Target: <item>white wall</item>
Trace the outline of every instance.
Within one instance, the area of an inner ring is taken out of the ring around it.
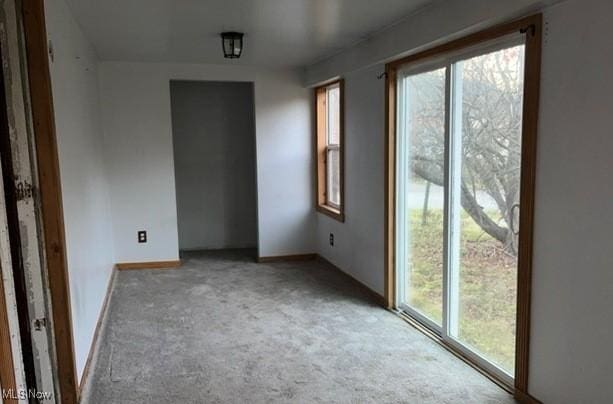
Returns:
[[[63,0],[45,1],[48,37],[52,40],[54,52],[54,62],[50,63],[60,166],[66,239],[77,372],[81,375],[87,358],[113,266],[113,253],[109,191],[102,151],[102,135],[99,112],[99,93],[97,75],[97,56],[83,35]]]
[[[384,106],[381,102],[384,98],[384,87],[377,77],[384,67],[377,66],[345,75],[345,222],[341,223],[323,214],[317,214],[317,230],[318,252],[332,262],[374,290],[383,295],[384,284],[382,276],[384,269],[384,142],[383,136]],[[334,246],[329,245],[329,233],[334,233]]]
[[[613,59],[613,3],[609,0],[571,0],[548,10],[545,15],[548,30],[543,49],[540,119],[537,170],[537,180],[530,375],[531,392],[546,403],[604,403],[613,400],[613,348],[610,343],[613,339],[613,248],[611,230],[613,226],[613,188],[610,183],[613,170],[613,134],[611,122],[613,107],[613,81],[610,76]]]
[[[172,81],[170,85],[172,125],[179,243],[180,250],[190,250],[257,247],[257,214],[254,103],[252,83],[240,82],[186,81]]]
[[[609,186],[613,164],[610,116],[613,109],[613,81],[608,77],[613,58],[613,39],[610,18],[613,14],[613,3],[606,0],[569,0],[546,9],[541,88],[542,93],[538,146],[530,378],[529,393],[546,403],[605,403],[613,397],[613,384],[609,381],[613,368],[613,349],[609,343],[613,338],[613,256],[611,242],[613,187]],[[391,50],[400,53],[424,46],[449,34],[449,28],[464,29],[469,27],[456,24],[471,21],[472,29],[489,22],[507,19],[510,3],[497,8],[484,1],[480,6],[471,0],[475,7],[453,12],[455,5],[451,4],[447,12],[430,9],[427,14],[438,16],[423,33],[412,31],[410,18],[392,32],[413,32],[414,35],[391,38],[388,32],[307,70],[307,81],[312,83],[339,75],[346,76],[347,207],[346,224],[341,224],[318,215],[318,252],[379,293],[383,293],[383,224],[384,216],[383,195],[384,115],[383,81],[376,80],[376,74],[384,70],[382,65],[363,70],[363,66],[372,65],[376,55],[390,57]],[[336,233],[335,247],[328,247],[327,240],[330,230]]]
[[[261,256],[308,253],[314,251],[313,198],[311,140],[310,91],[302,88],[299,76],[293,72],[260,70],[248,67],[233,66],[145,63],[102,62],[100,66],[100,77],[105,134],[105,152],[110,170],[115,254],[118,262],[178,259],[178,245],[169,81],[174,80],[242,81],[254,82],[255,103],[258,204],[259,252]],[[136,234],[138,230],[148,230],[148,244],[137,244]]]

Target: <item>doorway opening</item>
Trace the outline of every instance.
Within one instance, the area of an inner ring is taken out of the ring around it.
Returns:
[[[171,81],[170,86],[179,244],[180,253],[202,250],[237,249],[252,249],[255,258],[258,241],[254,91],[253,82]]]

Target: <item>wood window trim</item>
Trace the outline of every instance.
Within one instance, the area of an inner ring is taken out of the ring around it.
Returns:
[[[396,91],[397,71],[402,66],[478,45],[520,31],[526,34],[525,50],[524,93],[522,139],[522,159],[521,166],[522,174],[520,203],[522,207],[520,219],[521,236],[519,240],[517,294],[516,353],[515,383],[512,389],[516,398],[521,402],[539,402],[528,394],[530,319],[533,237],[535,175],[540,83],[542,28],[542,14],[536,14],[483,30],[449,42],[388,63],[386,65],[385,102],[385,224],[385,260],[384,273],[385,301],[388,308],[395,308],[395,292],[396,288],[395,269],[395,232],[396,108]]]
[[[315,178],[316,182],[315,189],[316,198],[315,202],[316,210],[321,213],[341,222],[345,221],[345,139],[345,117],[344,79],[338,79],[317,87],[314,90],[314,100],[315,122],[314,129],[314,150],[316,167]],[[328,205],[326,197],[327,174],[326,163],[326,139],[327,129],[326,116],[327,114],[324,100],[327,88],[334,85],[339,85],[339,149],[340,171],[340,204],[339,208]]]

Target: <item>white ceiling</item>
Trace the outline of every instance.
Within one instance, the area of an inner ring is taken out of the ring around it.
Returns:
[[[228,63],[274,67],[294,67],[308,65],[331,55],[400,20],[426,4],[437,0],[104,0],[67,0],[77,20],[102,60],[160,62],[203,63]],[[228,30],[245,31],[245,46],[243,56],[238,60],[227,60],[223,58],[219,33]]]

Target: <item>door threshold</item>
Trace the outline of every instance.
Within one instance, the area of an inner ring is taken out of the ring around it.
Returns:
[[[418,321],[405,312],[397,309],[387,309],[412,326],[448,351],[468,365],[483,375],[507,392],[514,396],[516,395],[516,391],[515,387],[495,375],[472,360],[459,350],[444,340],[429,328]]]

